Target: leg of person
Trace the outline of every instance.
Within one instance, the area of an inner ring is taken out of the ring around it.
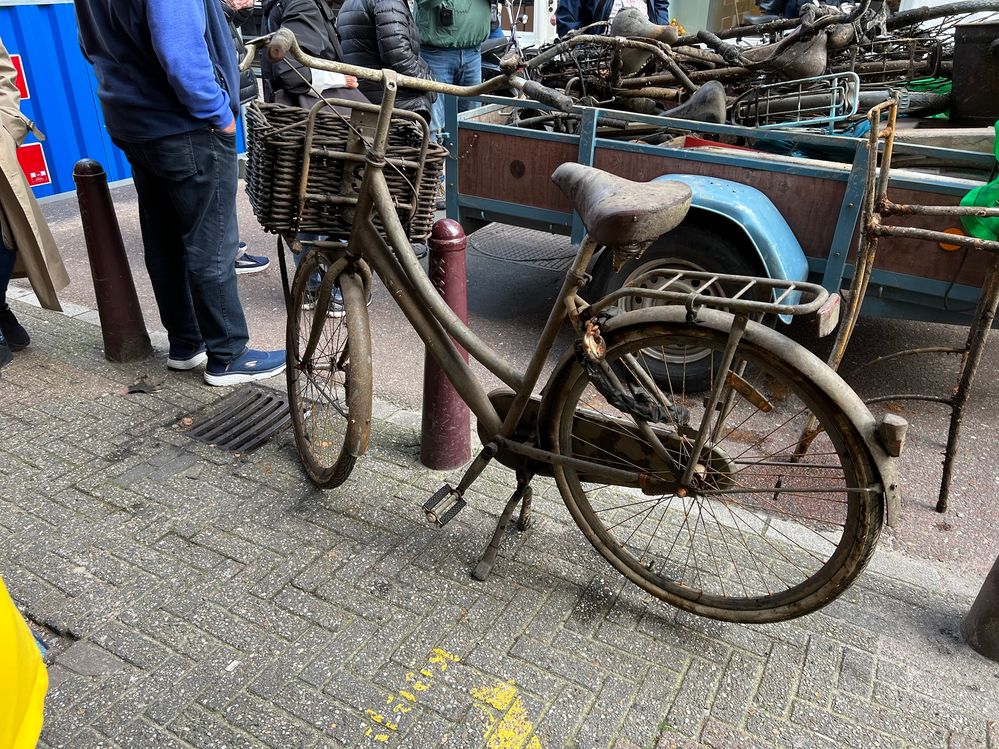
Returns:
[[[440,48],[425,48],[421,49],[421,56],[427,63],[436,81],[446,83],[456,83],[456,78],[460,56],[460,50]],[[434,138],[439,140],[439,135],[444,126],[444,103],[442,94],[435,98],[432,111],[430,129]]]
[[[237,182],[235,137],[205,128],[186,133],[197,171],[188,178],[171,184],[171,199],[184,226],[184,245],[188,280],[195,312],[208,352],[205,380],[210,385],[230,385],[270,377],[282,372],[285,366],[284,351],[266,352],[247,349],[248,330],[236,283],[235,260],[239,242],[235,205]]]
[[[182,134],[173,138],[144,144],[115,142],[125,153],[132,168],[133,181],[137,192],[145,261],[162,323],[167,332],[169,343],[168,368],[183,371],[195,368],[207,360],[206,350],[195,312],[187,277],[181,220],[170,197],[170,187],[173,182],[187,178],[197,170]],[[159,151],[165,151],[168,158],[160,158]]]
[[[0,301],[6,309],[6,293],[8,284],[13,271],[15,257],[13,253],[0,243]],[[4,332],[4,328],[0,325],[0,369],[11,363],[12,359],[11,348],[9,345]]]
[[[30,337],[25,329],[20,324],[6,302],[6,295],[9,282],[13,272],[16,258],[15,253],[0,242],[0,339],[5,340],[5,345],[12,351],[18,351],[30,345]],[[4,358],[0,353],[0,359]]]
[[[482,65],[481,54],[479,47],[454,50],[459,53],[458,60],[458,67],[454,82],[458,85],[467,86],[478,85],[481,81],[481,69]],[[479,102],[473,99],[463,98],[459,100],[459,112],[464,112],[479,106]]]

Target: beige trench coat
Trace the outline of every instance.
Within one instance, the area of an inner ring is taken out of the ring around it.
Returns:
[[[56,293],[68,285],[69,279],[52,235],[17,160],[16,151],[29,132],[29,122],[19,111],[20,98],[16,83],[16,72],[6,48],[0,40],[0,169],[3,177],[0,181],[0,228],[5,243],[16,251],[15,277],[27,277],[42,306],[47,309],[62,310]]]

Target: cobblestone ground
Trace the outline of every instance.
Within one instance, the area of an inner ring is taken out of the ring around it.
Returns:
[[[163,357],[136,366],[105,363],[98,329],[84,321],[16,304],[36,340],[0,378],[0,573],[28,617],[48,632],[50,687],[43,744],[52,747],[513,747],[726,748],[730,747],[999,749],[999,667],[964,646],[957,629],[981,581],[885,549],[846,596],[817,614],[779,625],[748,627],[698,620],[648,598],[612,573],[576,530],[550,482],[538,481],[535,524],[524,534],[509,530],[493,578],[480,584],[468,575],[512,486],[510,474],[492,469],[473,488],[470,507],[443,531],[426,526],[419,505],[449,476],[430,472],[417,463],[418,415],[377,403],[372,448],[344,487],[328,493],[315,492],[301,474],[288,432],[248,457],[235,456],[193,441],[178,426],[185,417],[211,408],[226,392],[207,388],[196,374],[165,374]],[[144,375],[147,393],[128,393],[128,386]]]

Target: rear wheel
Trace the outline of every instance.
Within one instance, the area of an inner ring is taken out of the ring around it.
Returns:
[[[618,272],[613,270],[609,257],[602,258],[600,266],[594,274],[593,287],[595,296],[601,297],[624,286],[634,286],[637,278],[646,277],[637,284],[641,288],[658,288],[671,279],[676,271],[698,271],[750,276],[758,275],[762,270],[739,247],[726,238],[695,222],[688,221],[664,235],[647,250],[640,259],[628,262]],[[710,350],[665,346],[659,359],[650,359],[647,364],[658,380],[683,381],[689,392],[707,389],[717,364]],[[741,284],[715,282],[708,286],[700,285],[699,281],[691,279],[670,285],[670,290],[696,292],[713,296],[731,296],[739,291]],[[623,298],[617,305],[626,311],[662,304],[649,298],[637,296]]]
[[[596,482],[571,466],[555,466],[556,480],[570,512],[590,542],[618,572],[653,595],[694,614],[736,622],[772,622],[804,615],[830,602],[852,583],[872,554],[881,528],[883,493],[866,447],[850,420],[830,395],[797,367],[797,357],[813,357],[788,339],[778,348],[742,340],[732,370],[721,375],[722,402],[729,404],[722,425],[712,425],[688,486],[681,487],[641,430],[640,417],[611,405],[578,364],[562,380],[551,437],[556,453],[641,474],[633,488]],[[662,405],[657,423],[646,422],[683,470],[690,461],[696,435],[706,416],[704,397],[692,397],[679,381],[650,387],[651,366],[669,348],[689,348],[718,354],[725,349],[727,334],[712,328],[680,321],[641,324],[605,334],[607,362],[635,397]],[[798,450],[802,427],[813,414],[820,427],[802,455]]]
[[[292,304],[287,327],[287,386],[296,443],[305,472],[318,487],[328,489],[342,484],[352,471],[356,458],[366,444],[371,412],[371,360],[367,312],[360,277],[343,275],[336,279],[326,277],[331,265],[331,257],[319,251],[311,251],[303,259],[296,273],[292,289]]]

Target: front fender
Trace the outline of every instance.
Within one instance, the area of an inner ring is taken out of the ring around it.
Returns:
[[[729,180],[699,175],[679,174],[668,174],[657,178],[652,181],[675,181],[687,184],[693,192],[692,207],[727,218],[739,226],[753,246],[768,277],[782,280],[806,281],[808,274],[808,262],[800,243],[783,216],[766,195],[752,186]]]
[[[771,328],[750,321],[743,337],[799,370],[804,377],[819,386],[843,412],[858,434],[878,472],[888,507],[899,507],[901,502],[899,480],[894,460],[887,453],[878,439],[876,420],[866,405],[850,386],[818,357]],[[557,395],[565,390],[573,367],[577,365],[571,348],[559,361],[544,390],[539,414],[538,435],[546,449],[552,449]],[[658,323],[686,323],[687,310],[681,306],[670,305],[644,308],[615,315],[602,326],[602,333],[607,338],[630,327]],[[720,310],[701,307],[695,324],[713,329],[727,335],[731,329],[732,315]]]

